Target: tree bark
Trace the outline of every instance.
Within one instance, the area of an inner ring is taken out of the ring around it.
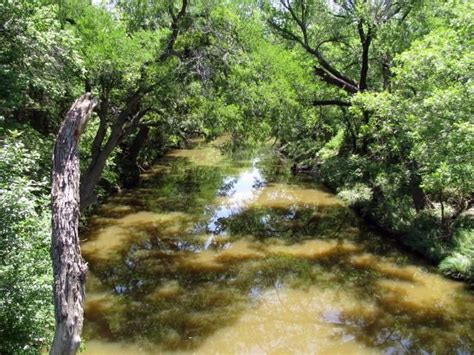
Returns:
[[[75,354],[80,346],[83,318],[84,284],[87,266],[80,254],[78,230],[80,211],[80,198],[79,193],[80,177],[79,154],[79,139],[87,121],[96,104],[90,93],[86,93],[76,100],[69,110],[56,138],[53,153],[52,186],[51,198],[52,204],[52,238],[51,253],[54,278],[53,293],[56,325],[53,343],[50,351],[51,355]]]
[[[112,152],[122,140],[126,136],[133,130],[147,111],[145,110],[136,112],[130,120],[131,110],[121,113],[117,119],[116,123],[112,126],[110,135],[104,146],[90,163],[81,181],[80,191],[81,201],[81,210],[96,202],[95,188],[99,182],[108,158]],[[130,125],[126,125],[127,121]]]
[[[372,30],[370,24],[368,27],[367,33],[365,33],[363,23],[361,19],[358,24],[358,29],[362,50],[361,63],[359,83],[359,90],[362,92],[366,90],[368,86],[367,81],[369,66],[369,51],[372,39]]]
[[[129,147],[125,149],[125,152],[122,158],[121,166],[122,170],[121,179],[122,183],[125,188],[130,188],[135,186],[139,183],[140,173],[140,169],[137,163],[138,156],[148,137],[149,131],[149,127],[143,124],[140,128],[137,134]]]
[[[414,208],[418,213],[425,208],[427,204],[427,200],[426,195],[421,187],[422,179],[418,172],[418,166],[417,162],[413,161],[408,165],[410,175],[408,185],[409,183],[409,192],[412,198]]]
[[[107,117],[109,113],[109,107],[108,94],[106,89],[103,89],[101,95],[100,99],[100,103],[97,110],[96,109],[99,119],[99,126],[93,141],[91,149],[91,161],[96,160],[98,155],[99,155],[102,148],[103,142],[106,136],[107,132],[108,125],[107,121]]]

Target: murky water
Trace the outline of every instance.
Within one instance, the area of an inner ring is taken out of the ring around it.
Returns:
[[[145,177],[140,188],[124,192],[109,200],[90,221],[90,231],[82,245],[82,251],[90,267],[88,279],[85,328],[86,354],[146,354],[184,352],[203,354],[273,354],[302,353],[335,354],[405,353],[470,354],[474,347],[474,296],[463,284],[443,278],[412,256],[400,251],[387,239],[370,232],[339,199],[301,177],[291,177],[288,168],[266,153],[252,159],[224,158],[217,149],[208,144],[193,149],[173,151]]]

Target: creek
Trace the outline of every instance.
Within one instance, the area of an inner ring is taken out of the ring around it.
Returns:
[[[465,284],[441,277],[433,268],[386,237],[375,233],[335,196],[317,184],[308,176],[292,176],[289,167],[267,151],[252,155],[241,153],[230,157],[221,153],[216,144],[196,143],[195,148],[171,151],[155,166],[143,175],[141,186],[120,193],[107,200],[89,220],[88,232],[83,234],[82,252],[90,268],[87,279],[84,336],[86,340],[85,354],[146,354],[169,353],[224,354],[278,354],[301,353],[334,354],[400,354],[405,353],[470,354],[474,348],[474,297]]]

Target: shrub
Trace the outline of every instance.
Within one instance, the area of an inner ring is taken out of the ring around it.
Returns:
[[[24,354],[37,353],[48,345],[51,337],[54,319],[51,293],[52,281],[52,271],[49,252],[50,240],[50,223],[49,200],[46,180],[36,178],[42,173],[37,161],[42,160],[38,151],[27,148],[19,131],[0,132],[1,136],[0,145],[0,354]]]

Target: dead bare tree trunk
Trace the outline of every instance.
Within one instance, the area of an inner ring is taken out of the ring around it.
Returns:
[[[69,110],[56,138],[53,155],[52,180],[52,242],[51,251],[54,279],[53,291],[56,325],[54,338],[50,353],[56,355],[75,354],[79,348],[83,323],[84,284],[87,267],[80,253],[78,230],[80,211],[80,200],[79,193],[80,177],[79,154],[79,139],[86,123],[96,104],[90,93],[86,93],[76,100]]]

